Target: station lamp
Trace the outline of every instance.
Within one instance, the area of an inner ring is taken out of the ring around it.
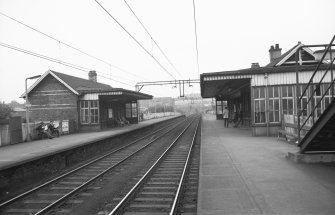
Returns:
[[[27,80],[29,80],[39,78],[41,77],[41,75],[37,75],[35,76],[29,77],[25,79],[25,91],[26,107],[26,126],[27,138],[27,142],[31,140],[30,136],[29,119],[29,105],[30,107],[28,96],[27,84]]]

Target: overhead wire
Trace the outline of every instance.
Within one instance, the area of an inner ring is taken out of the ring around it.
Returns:
[[[34,52],[24,49],[17,47],[4,43],[0,42],[0,46],[2,46],[16,51],[24,53],[30,55],[46,60],[63,65],[71,68],[85,72],[86,72],[93,70],[79,65],[74,64],[64,61],[60,60],[44,55]],[[103,77],[112,80],[119,83],[133,87],[133,85],[128,84],[121,81],[111,78]],[[98,70],[97,73],[100,73]],[[102,73],[105,74],[107,73]],[[99,76],[101,76],[100,74]]]
[[[103,6],[99,1],[95,0],[96,3],[112,18],[127,34],[143,49],[148,55],[152,57],[155,61],[165,72],[169,74],[169,76],[176,80],[176,79],[161,63],[151,54],[150,53],[134,36],[117,20],[114,16],[112,16],[110,12],[104,7]]]
[[[152,35],[149,32],[143,23],[139,18],[131,7],[126,0],[124,0],[125,3],[129,9],[135,17],[146,32],[150,37],[151,39],[158,48],[163,55],[169,63],[182,78],[183,78],[182,74],[178,71],[174,65],[170,60],[165,53],[154,39]]]
[[[60,46],[62,44],[79,52],[92,58],[102,62],[106,64],[119,70],[137,77],[144,78],[134,74],[108,62],[94,56],[75,47],[59,40],[54,37],[47,34],[18,20],[5,14],[1,12],[0,13],[0,14],[26,27],[51,39],[57,42],[58,42]],[[7,48],[27,54],[40,58],[69,67],[83,72],[87,72],[91,70],[93,70],[92,69],[78,65],[63,61],[40,54],[27,50],[3,43],[0,42],[0,45]],[[122,77],[106,73],[99,71],[97,71],[99,77],[100,77],[125,85],[132,87],[134,87],[135,86],[129,84],[106,76],[112,76],[118,78],[124,79],[133,82],[137,82],[133,80],[132,80]],[[153,92],[147,90],[143,90],[145,91],[154,94]],[[99,74],[104,74],[102,75]]]
[[[193,11],[194,17],[193,15],[194,20],[195,32],[196,48],[197,66],[198,76],[200,75],[199,66],[199,58],[198,43],[197,29],[196,14],[195,1],[193,0]]]
[[[53,40],[68,47],[81,53],[94,59],[104,63],[111,67],[113,67],[121,71],[129,74],[138,78],[144,78],[142,77],[141,77],[128,71],[121,68],[112,64],[111,63],[94,56],[84,51],[60,40],[54,37],[39,30],[24,23],[2,12],[0,12],[1,15],[28,28]]]

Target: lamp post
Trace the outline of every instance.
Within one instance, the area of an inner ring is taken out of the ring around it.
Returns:
[[[29,105],[27,85],[27,80],[30,79],[35,79],[41,77],[41,75],[39,75],[35,76],[29,77],[25,79],[25,89],[26,105],[26,124],[27,138],[27,142],[30,141],[30,136],[29,119]]]

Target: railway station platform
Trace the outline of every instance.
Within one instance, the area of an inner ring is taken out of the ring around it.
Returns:
[[[335,208],[335,164],[327,163],[312,164],[300,163],[295,163],[286,158],[287,153],[299,151],[297,146],[290,144],[283,140],[278,140],[274,137],[252,137],[250,128],[224,128],[223,121],[216,120],[214,115],[203,115],[201,143],[201,153],[199,178],[198,204],[197,215],[222,215],[267,214],[298,215],[327,215],[334,214]]]
[[[172,118],[179,117],[179,115],[175,115],[177,116],[172,116],[148,120],[140,122],[137,124],[133,124],[111,129],[94,132],[77,133],[61,136],[58,138],[38,140],[0,147],[0,170],[6,169],[10,167],[25,163],[52,154],[54,154],[84,145],[93,142],[101,140],[118,135],[126,133],[158,123]]]

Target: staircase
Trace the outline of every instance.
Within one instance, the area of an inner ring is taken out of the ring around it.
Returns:
[[[335,101],[334,97],[335,85],[335,68],[334,64],[335,56],[331,48],[334,46],[335,35],[326,47],[325,51],[310,80],[304,90],[299,94],[301,95],[298,101],[298,107],[303,107],[298,112],[298,138],[300,150],[300,153],[305,154],[330,153],[335,154]],[[302,138],[302,133],[303,129],[308,123],[312,124],[311,128]],[[321,106],[326,107],[322,113],[318,115]],[[303,101],[307,96],[307,101]],[[326,64],[325,63],[327,59],[329,59]]]

